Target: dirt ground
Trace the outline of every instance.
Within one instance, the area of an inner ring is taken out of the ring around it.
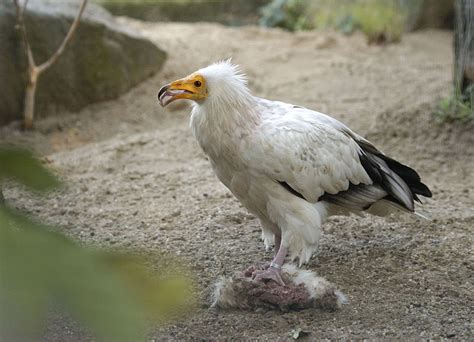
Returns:
[[[473,338],[473,312],[474,138],[474,126],[437,124],[432,116],[434,106],[451,91],[452,39],[450,32],[428,31],[406,35],[400,44],[385,46],[368,46],[362,36],[345,37],[335,33],[308,32],[292,34],[278,30],[266,30],[254,27],[228,28],[213,24],[148,24],[122,19],[124,24],[133,25],[169,52],[169,58],[162,72],[115,101],[92,105],[77,114],[39,120],[35,132],[23,133],[13,124],[0,130],[1,140],[33,145],[67,181],[67,188],[44,199],[32,196],[9,184],[4,196],[16,206],[59,226],[69,236],[92,245],[160,250],[177,256],[196,273],[199,307],[191,316],[169,325],[154,328],[150,340],[287,340],[292,329],[300,328],[310,333],[306,339],[419,338],[451,338],[468,340]],[[332,217],[325,226],[320,250],[306,267],[333,282],[348,296],[350,303],[338,311],[305,310],[298,312],[265,312],[219,311],[209,307],[209,295],[214,281],[221,275],[229,275],[256,262],[271,259],[271,252],[264,251],[258,221],[244,209],[218,181],[188,129],[188,109],[180,104],[163,111],[157,104],[156,94],[160,86],[212,62],[230,56],[248,73],[251,89],[259,96],[291,102],[330,114],[372,141],[388,154],[416,168],[433,191],[433,199],[428,199],[420,211],[432,219],[428,221],[407,215],[395,215],[385,218],[369,217]],[[48,341],[76,341],[90,338],[80,328],[58,315],[46,330],[44,339]]]

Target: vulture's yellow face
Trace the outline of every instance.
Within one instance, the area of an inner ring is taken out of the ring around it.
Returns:
[[[184,99],[193,100],[198,102],[204,100],[208,95],[208,91],[206,81],[203,76],[198,73],[194,73],[184,78],[177,80],[164,86],[159,90],[158,97],[160,103],[163,107],[167,105],[175,100],[180,99]]]

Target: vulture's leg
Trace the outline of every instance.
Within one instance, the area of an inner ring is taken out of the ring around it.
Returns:
[[[244,273],[251,275],[252,275],[252,278],[255,278],[256,274],[263,271],[268,270],[271,266],[271,262],[266,262],[263,264],[259,265],[251,266],[244,271]],[[275,259],[280,249],[281,243],[281,235],[274,234],[274,257]]]
[[[274,256],[275,258],[277,254],[280,249],[281,243],[281,235],[276,235],[275,233],[274,238]],[[265,270],[269,268],[271,264],[271,262],[265,262],[261,267],[261,269]]]
[[[275,256],[270,265],[266,270],[256,271],[252,274],[253,280],[258,281],[272,280],[280,285],[284,286],[285,284],[281,276],[281,267],[282,267],[287,254],[287,248],[281,244],[281,238],[278,251]]]
[[[281,235],[275,235],[274,240],[274,246],[275,256],[276,256],[280,248],[281,244]]]

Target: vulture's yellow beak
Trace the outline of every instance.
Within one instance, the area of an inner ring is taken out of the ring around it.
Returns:
[[[194,73],[182,79],[177,80],[171,83],[164,86],[159,90],[158,95],[158,99],[161,105],[164,107],[175,100],[180,99],[185,99],[197,101],[205,99],[208,95],[208,92],[205,79],[198,73]]]

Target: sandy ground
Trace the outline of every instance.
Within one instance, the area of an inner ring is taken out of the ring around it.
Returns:
[[[450,91],[452,60],[451,33],[430,31],[407,35],[401,44],[386,46],[368,46],[362,36],[345,37],[337,34],[312,32],[292,34],[278,30],[265,30],[253,27],[234,29],[212,24],[148,24],[122,19],[125,24],[133,25],[169,52],[170,56],[162,72],[115,101],[93,105],[76,114],[38,121],[37,132],[21,133],[12,124],[0,131],[4,140],[34,145],[67,180],[67,188],[44,199],[34,197],[9,184],[5,192],[6,198],[15,205],[59,226],[68,235],[94,246],[135,247],[164,251],[177,256],[196,273],[199,309],[191,316],[168,326],[155,328],[149,337],[155,340],[233,340],[237,339],[286,340],[291,329],[300,328],[310,333],[307,339],[407,337],[473,339],[473,300],[474,150],[474,126],[437,124],[432,117],[434,105]],[[221,275],[229,275],[258,261],[269,260],[272,253],[264,251],[257,219],[246,212],[214,175],[187,127],[188,109],[179,105],[165,111],[158,107],[155,93],[163,83],[185,75],[206,64],[230,56],[249,74],[251,88],[257,95],[290,102],[331,114],[371,140],[385,152],[416,168],[435,194],[420,210],[432,220],[426,221],[413,216],[393,215],[387,218],[365,217],[333,217],[325,226],[321,247],[307,267],[337,284],[347,295],[351,303],[335,313],[308,309],[297,313],[220,311],[209,308],[209,295],[213,282]],[[48,341],[68,341],[87,340],[87,335],[74,324],[59,317],[46,330],[44,339]]]

